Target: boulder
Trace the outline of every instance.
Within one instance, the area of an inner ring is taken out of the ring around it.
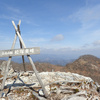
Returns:
[[[80,96],[72,97],[73,98],[67,99],[67,100],[87,100],[87,98],[84,97],[79,97]],[[65,100],[66,100],[66,99]]]
[[[29,76],[29,72],[25,72],[24,71],[23,76]]]
[[[43,90],[41,89],[38,91],[40,96],[44,96]]]
[[[0,67],[1,73],[3,75],[3,77],[6,71],[7,65],[7,61],[3,61]],[[10,64],[9,69],[8,75],[12,74],[14,72],[14,68],[13,70],[12,65],[11,66]]]

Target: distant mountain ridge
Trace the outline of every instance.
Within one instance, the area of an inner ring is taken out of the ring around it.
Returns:
[[[34,62],[48,63],[56,65],[64,66],[69,63],[75,61],[74,57],[73,59],[68,56],[64,55],[60,55],[59,53],[59,55],[53,54],[40,54],[38,55],[31,55],[32,58]],[[16,56],[18,57],[12,57],[12,61],[19,63],[22,63],[22,60],[21,56]],[[26,55],[25,57],[25,62],[29,62],[28,58],[27,57]],[[3,60],[7,60],[7,58],[3,58]]]
[[[88,76],[92,78],[94,79],[92,80],[98,81],[100,84],[100,59],[92,55],[82,55],[84,56],[80,56],[79,59],[78,59],[75,61],[71,63],[66,65],[62,70],[63,72],[65,69],[66,72],[70,71],[71,72],[77,73],[83,75]]]
[[[100,83],[100,59],[92,55],[84,55],[82,56],[81,56],[76,60],[73,62],[67,64],[63,67],[59,65],[55,65],[48,63],[35,62],[35,65],[38,71],[41,72],[50,71],[48,72],[53,71],[69,72],[78,73],[78,74],[90,77],[95,81],[98,81],[96,82]],[[19,71],[22,70],[23,70],[23,66],[22,62],[21,64],[13,62],[11,63],[14,69]],[[26,70],[33,70],[30,63],[26,63],[25,66],[26,66]],[[0,61],[0,65],[2,62],[3,61]]]

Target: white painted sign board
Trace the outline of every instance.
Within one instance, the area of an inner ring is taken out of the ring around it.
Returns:
[[[34,47],[30,48],[24,48],[20,49],[6,50],[1,50],[0,53],[0,57],[4,57],[15,56],[28,55],[36,54],[40,54],[40,48],[38,47]]]

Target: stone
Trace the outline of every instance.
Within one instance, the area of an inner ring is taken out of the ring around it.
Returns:
[[[83,97],[75,96],[77,97],[68,98],[70,99],[64,99],[67,100],[87,100],[87,98]]]
[[[49,95],[50,93],[50,86],[48,85],[49,86],[45,86],[45,88]]]
[[[8,73],[8,75],[12,75],[14,73],[14,69],[11,67]]]
[[[61,92],[61,91],[58,87],[57,89],[57,94],[58,96]]]
[[[40,73],[39,74],[39,75],[41,78],[44,85],[46,89],[46,90],[51,97],[52,98],[53,98],[52,100],[86,100],[86,98],[89,98],[88,100],[92,100],[90,98],[91,98],[95,97],[97,100],[96,96],[97,97],[99,98],[98,100],[100,99],[99,96],[99,93],[97,91],[97,84],[94,84],[94,82],[91,78],[87,77],[77,74],[68,72],[69,73],[65,72],[42,72]],[[35,73],[31,72],[23,72],[21,71],[19,76],[17,77],[19,77],[16,81],[13,79],[15,78],[8,78],[5,83],[6,86],[10,86],[15,81],[15,87],[10,88],[13,89],[11,90],[18,88],[19,88],[20,85],[24,90],[25,87],[25,89],[30,86],[30,87],[34,88],[38,91],[37,96],[38,97],[44,97],[44,94],[42,89],[40,89],[41,87],[35,75]],[[30,92],[27,92],[29,93],[25,93],[27,94],[22,96],[24,97],[18,97],[15,92],[15,94],[10,95],[10,97],[14,98],[15,95],[17,97],[15,98],[20,98],[20,99],[24,98],[24,100],[27,96],[27,100],[30,95]],[[18,75],[18,72],[12,72],[14,71],[10,72],[14,75]],[[54,95],[53,96],[55,96],[56,97],[52,97],[52,94],[53,93]],[[98,91],[100,91],[99,89],[98,87]],[[40,100],[42,100],[41,98]],[[60,96],[60,99],[59,98]]]
[[[75,92],[72,90],[61,90],[61,93],[66,94],[73,94]]]
[[[0,100],[7,100],[5,98],[1,98]]]
[[[99,92],[100,94],[100,87],[97,87],[97,92]]]
[[[100,100],[98,96],[94,96],[92,100]]]
[[[27,95],[28,96],[32,95],[31,94],[30,91]]]
[[[43,90],[41,89],[40,88],[39,93],[40,96],[44,96]]]
[[[23,76],[29,76],[29,72],[25,72],[24,71]]]
[[[81,91],[77,93],[71,96],[83,96],[87,97],[87,92],[85,91]]]
[[[4,75],[6,70],[7,62],[8,61],[3,61],[0,67],[1,71],[1,75]]]
[[[3,61],[0,67],[1,73],[1,75],[4,75],[6,71],[7,65],[7,61]],[[9,67],[8,75],[12,73],[13,72],[15,71],[13,69],[11,64]],[[9,71],[10,71],[10,72],[9,73]]]

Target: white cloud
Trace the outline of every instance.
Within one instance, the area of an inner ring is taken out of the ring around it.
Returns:
[[[15,13],[21,13],[19,9],[14,7],[8,6],[7,5],[7,10],[8,10]]]
[[[41,53],[44,54],[52,54],[63,55],[67,57],[68,58],[72,58],[73,60],[73,58],[78,56],[85,55],[89,54],[94,55],[98,57],[100,57],[100,52],[99,54],[100,48],[100,47],[98,48],[80,48],[82,47],[78,48],[67,47],[65,48],[60,48],[55,50],[55,48],[48,48],[50,49],[45,48],[41,48]]]
[[[73,20],[73,21],[77,21],[81,23],[82,27],[82,29],[88,29],[94,26],[98,23],[98,20],[100,20],[100,12],[99,14],[100,8],[100,4],[98,5],[97,5],[90,7],[85,7],[80,9],[80,10],[69,16],[69,18]]]
[[[35,38],[28,40],[28,41],[36,43],[48,41],[46,39],[42,38]]]
[[[56,35],[55,37],[53,37],[51,41],[60,41],[64,39],[64,36],[61,34]]]
[[[19,9],[21,8],[17,8],[13,6],[5,4],[4,3],[2,9],[3,9],[7,12],[5,13],[1,13],[0,15],[0,19],[4,19],[17,21],[21,20],[26,23],[29,24],[31,24],[35,26],[40,26],[38,24],[32,23],[32,22],[27,15],[27,13],[25,13],[21,10]],[[9,11],[9,15],[8,13]]]
[[[81,34],[82,40],[85,41],[85,44],[92,44],[92,46],[94,42],[99,40],[100,38],[99,39],[100,35],[100,30],[99,29],[97,30],[98,29],[93,29],[92,31],[92,29],[88,31],[83,32],[86,34]]]
[[[100,40],[98,40],[92,43],[94,44],[92,45],[96,46],[100,46]]]
[[[20,17],[16,16],[5,15],[1,15],[0,18],[10,20],[14,20],[18,21],[20,19],[18,18]]]
[[[100,27],[99,29],[100,23],[100,12],[99,14],[100,8],[100,4],[96,4],[91,6],[90,2],[87,1],[88,4],[85,4],[89,6],[85,6],[81,8],[76,12],[69,16],[69,19],[73,21],[74,23],[74,24],[78,25],[78,27],[76,31],[74,32],[72,32],[79,36],[80,41],[81,39],[80,43],[86,44],[90,44],[88,45],[84,45],[83,47],[91,48],[89,47],[93,46],[93,42],[96,40],[99,40],[100,34]]]

